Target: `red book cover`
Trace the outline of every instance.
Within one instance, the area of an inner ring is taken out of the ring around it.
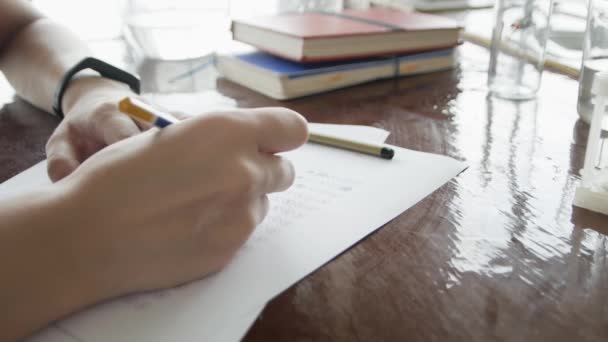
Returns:
[[[233,21],[232,29],[234,39],[247,43],[272,54],[296,61],[309,62],[351,59],[372,56],[419,52],[452,47],[459,43],[460,24],[451,19],[434,15],[418,13],[410,13],[388,8],[371,8],[366,10],[346,10],[338,13],[318,12],[288,13]]]
[[[292,36],[300,37],[305,39],[316,38],[325,38],[343,36],[369,34],[398,31],[459,29],[461,26],[455,21],[451,19],[434,15],[418,13],[411,13],[385,8],[372,8],[365,10],[346,10],[337,14],[316,12],[293,13],[260,17],[236,21],[236,22]]]

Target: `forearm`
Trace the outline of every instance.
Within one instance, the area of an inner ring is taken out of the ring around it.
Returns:
[[[54,95],[61,78],[69,68],[73,66],[83,58],[92,54],[85,43],[68,30],[47,19],[39,18],[23,28],[6,48],[0,59],[0,67],[8,80],[15,89],[18,95],[34,105],[48,112],[52,112],[52,104]],[[77,82],[71,82],[64,98],[64,110],[69,109],[81,94],[80,87]],[[99,85],[88,82],[89,88],[120,87],[120,84],[100,79]]]
[[[68,30],[45,18],[37,18],[19,31],[5,48],[0,58],[0,68],[19,96],[36,106],[48,112],[52,112],[52,102],[54,93],[61,78],[67,70],[83,58],[90,55],[90,51],[86,45]]]
[[[73,255],[78,245],[68,233],[75,228],[74,223],[78,219],[70,215],[76,210],[65,203],[62,198],[65,194],[58,196],[57,185],[52,187],[0,202],[0,272],[2,281],[0,285],[0,340],[4,341],[15,340],[95,300],[91,286],[83,274],[83,256]]]

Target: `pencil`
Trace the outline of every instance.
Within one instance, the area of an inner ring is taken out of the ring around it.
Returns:
[[[392,159],[394,155],[394,150],[387,146],[380,144],[376,144],[346,139],[316,132],[309,132],[308,141],[333,147],[350,150],[375,156],[386,159]],[[128,115],[135,120],[161,128],[177,122],[177,120],[167,114],[162,112],[143,102],[134,98],[126,97],[119,102],[118,106],[120,111]]]
[[[140,122],[153,125],[160,128],[163,128],[171,124],[178,122],[178,120],[169,115],[160,111],[145,103],[135,98],[126,97],[121,100],[118,105],[120,111],[128,115],[132,118]]]
[[[394,156],[394,150],[386,145],[365,142],[347,139],[315,132],[310,132],[309,134],[308,141],[329,146],[350,150],[375,156],[385,159],[392,159]]]

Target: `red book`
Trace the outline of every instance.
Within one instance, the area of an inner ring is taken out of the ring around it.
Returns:
[[[439,16],[417,13],[409,13],[387,8],[372,8],[365,10],[346,10],[339,13],[317,12],[291,13],[232,21],[233,39],[249,44],[275,55],[296,61],[307,62],[347,59],[433,50],[451,47],[458,45],[462,28],[456,21]]]

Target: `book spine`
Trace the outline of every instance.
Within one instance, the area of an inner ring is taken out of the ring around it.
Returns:
[[[377,65],[372,67],[354,70],[343,70],[330,73],[317,74],[293,79],[284,79],[284,92],[289,98],[293,98],[322,92],[377,80],[439,71],[453,68],[457,64],[454,53],[425,59],[411,59],[403,61],[397,60],[385,62],[383,65]]]
[[[314,76],[314,75],[327,74],[345,71],[356,70],[388,65],[393,65],[396,63],[402,64],[416,61],[427,61],[431,59],[445,57],[450,57],[455,53],[453,48],[416,54],[382,58],[376,58],[372,60],[341,64],[318,69],[307,70],[293,73],[287,75],[287,78],[292,79]]]
[[[429,47],[421,49],[392,50],[387,52],[377,53],[353,54],[346,54],[323,57],[312,57],[303,55],[298,57],[294,55],[290,55],[276,49],[267,48],[256,43],[256,42],[241,40],[243,42],[248,43],[254,46],[258,49],[267,53],[292,61],[300,63],[316,63],[335,62],[347,60],[352,60],[369,58],[393,55],[402,55],[406,54],[410,55],[431,52],[437,50],[444,50],[454,48],[462,43],[460,41],[454,44]]]

